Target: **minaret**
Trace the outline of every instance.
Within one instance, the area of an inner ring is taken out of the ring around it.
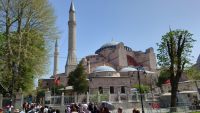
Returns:
[[[65,74],[68,76],[69,73],[75,69],[77,64],[76,51],[76,23],[75,14],[75,10],[73,2],[71,2],[69,13],[68,29],[68,53],[67,60],[65,68]]]
[[[59,55],[58,50],[58,45],[57,38],[55,44],[54,57],[54,66],[53,75],[54,77],[57,73],[58,69],[58,53]]]

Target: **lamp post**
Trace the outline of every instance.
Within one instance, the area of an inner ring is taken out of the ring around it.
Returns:
[[[137,72],[139,84],[139,90],[141,103],[142,111],[142,113],[146,113],[144,111],[143,101],[143,98],[141,93],[141,89],[140,76],[140,70],[143,70],[145,72],[144,68],[142,66],[138,66],[140,67],[137,67]]]
[[[153,83],[152,82],[153,78],[152,77],[155,72],[148,71],[144,71],[148,74],[150,74],[150,89],[152,97],[152,101],[154,101],[153,86]]]

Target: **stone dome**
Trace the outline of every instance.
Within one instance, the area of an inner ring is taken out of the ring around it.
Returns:
[[[98,68],[97,66],[93,72],[115,72],[117,71],[113,68],[109,66],[98,66]]]
[[[120,72],[130,72],[137,71],[137,69],[132,67],[125,67],[121,69]]]
[[[110,42],[106,43],[101,46],[101,48],[110,47],[110,46],[114,46],[119,44],[119,42],[113,40]]]
[[[106,49],[109,48],[115,48],[117,44],[118,46],[119,43],[121,43],[113,40],[112,41],[104,44],[97,50],[96,49],[95,54],[99,54],[100,51],[101,53],[101,51]]]
[[[197,64],[200,64],[200,55],[199,55],[197,60]]]

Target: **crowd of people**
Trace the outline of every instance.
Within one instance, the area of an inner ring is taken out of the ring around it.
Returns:
[[[14,112],[15,113],[60,113],[60,110],[58,109],[54,109],[51,107],[45,106],[39,105],[41,104],[31,103],[26,102],[24,103],[23,104],[23,105],[21,109],[14,109],[12,113]],[[7,108],[5,111],[4,109],[4,113],[11,113],[11,111],[12,107]]]
[[[88,103],[90,104],[78,104],[80,105],[74,104],[68,105],[65,111],[65,113],[111,113],[112,110],[114,110],[114,107],[111,107],[104,103],[103,103],[99,105],[92,103]],[[120,107],[118,109],[117,107],[117,112],[114,113],[124,113],[123,109]],[[132,111],[132,113],[139,113],[141,112],[137,109],[135,107]]]
[[[23,104],[23,111],[22,109],[23,112],[21,113],[60,113],[60,110],[58,109],[54,109],[51,107],[46,106],[42,106],[39,104],[34,103],[30,104],[26,102],[26,103]]]
[[[90,104],[82,104],[76,105],[78,104],[72,104],[68,106],[67,105],[66,113],[109,113],[109,111],[108,107],[102,104],[100,106],[96,104],[92,103],[88,103]]]
[[[79,104],[73,103],[71,104],[66,106],[65,113],[111,113],[115,108],[104,103],[100,104],[100,105],[92,103],[86,104]],[[59,109],[55,109],[51,107],[47,106],[41,106],[40,104],[32,103],[31,104],[26,102],[23,105],[22,109],[16,109],[15,108],[14,113],[61,113],[61,111]],[[113,113],[124,113],[123,109],[120,107],[118,107],[116,112]],[[140,111],[134,108],[132,111],[132,113],[140,113]],[[8,111],[4,112],[6,113],[10,113],[9,109]]]

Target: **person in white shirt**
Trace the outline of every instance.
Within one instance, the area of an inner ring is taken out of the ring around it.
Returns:
[[[47,106],[45,107],[43,112],[46,113],[48,113],[48,107]]]

